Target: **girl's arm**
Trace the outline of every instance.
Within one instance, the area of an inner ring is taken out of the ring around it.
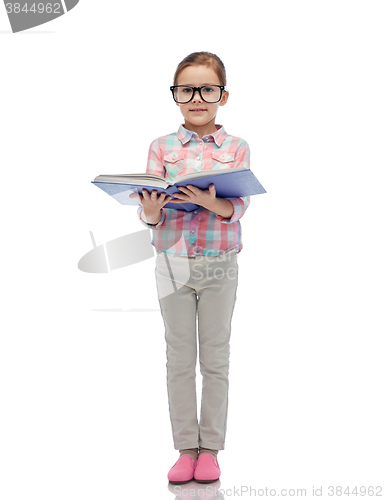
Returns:
[[[234,213],[234,206],[228,199],[216,197],[209,210],[224,218],[231,218]]]
[[[165,170],[163,166],[159,148],[158,139],[155,139],[151,144],[149,149],[146,173],[152,174],[159,175],[165,178]],[[142,206],[139,206],[137,212],[138,216],[143,225],[148,228],[153,229],[161,225],[165,220],[165,211],[160,207],[157,213],[146,214],[146,213]],[[167,197],[167,204],[169,200]]]
[[[172,196],[179,198],[180,202],[190,202],[201,206],[215,213],[221,222],[229,224],[238,220],[243,216],[250,203],[250,196],[234,198],[222,198],[216,197],[216,192],[214,184],[211,184],[207,190],[202,190],[192,185],[177,188],[184,194],[178,194],[176,193]],[[235,157],[234,168],[250,168],[250,151],[247,143],[243,140],[243,144],[239,149]]]
[[[233,198],[227,198],[226,201],[230,202],[233,207],[233,213],[231,217],[227,218],[220,214],[217,214],[217,218],[219,218],[222,223],[231,223],[236,221],[240,219],[244,214],[250,203],[250,196],[245,197]]]
[[[250,202],[250,196],[245,197],[229,198],[225,200],[232,204],[233,210],[232,215],[228,216],[221,213],[217,212],[217,218],[223,223],[230,223],[234,222],[238,220],[242,217],[249,206]],[[239,149],[236,155],[234,168],[238,168],[241,167],[250,169],[250,149],[248,144],[244,140],[242,145]]]

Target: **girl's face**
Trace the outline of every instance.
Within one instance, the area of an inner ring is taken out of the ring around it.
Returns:
[[[204,133],[205,135],[216,131],[215,122],[215,118],[219,107],[225,105],[228,99],[229,93],[223,90],[221,101],[216,103],[207,103],[201,99],[199,92],[195,92],[193,99],[189,103],[183,104],[177,104],[180,108],[181,112],[185,119],[185,125],[188,130]],[[196,87],[200,87],[204,85],[221,85],[218,75],[213,69],[203,65],[193,65],[185,68],[180,74],[178,78],[177,85],[186,85]]]

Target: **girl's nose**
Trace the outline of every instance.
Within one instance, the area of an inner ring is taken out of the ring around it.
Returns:
[[[192,102],[196,102],[197,101],[202,102],[202,100],[198,91],[196,90],[193,97]]]

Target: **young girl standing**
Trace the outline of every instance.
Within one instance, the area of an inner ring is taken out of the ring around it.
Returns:
[[[243,249],[240,220],[249,205],[249,198],[217,198],[214,183],[205,191],[192,186],[180,187],[175,200],[163,193],[158,196],[156,190],[133,194],[141,203],[137,213],[144,225],[154,230],[152,242],[157,252],[155,276],[160,305],[165,327],[167,363],[167,383],[170,417],[175,450],[180,450],[180,457],[168,473],[168,480],[175,484],[185,483],[193,479],[199,482],[213,482],[219,478],[220,470],[217,458],[218,451],[224,449],[227,421],[228,394],[229,350],[232,316],[236,299],[238,276],[237,254]],[[241,167],[249,168],[249,146],[243,139],[229,135],[215,120],[219,107],[227,103],[229,94],[226,88],[226,76],[224,64],[216,55],[208,52],[195,52],[186,57],[177,67],[171,89],[173,97],[185,120],[177,132],[157,139],[151,143],[146,173],[160,175],[173,182],[178,176],[193,172]],[[202,382],[201,412],[199,422],[197,416],[195,374],[197,354],[196,318],[198,322],[199,359]],[[180,203],[190,202],[199,206],[191,212],[162,207],[170,201]],[[187,262],[190,271],[187,283],[177,280]],[[173,293],[162,293],[172,280]]]

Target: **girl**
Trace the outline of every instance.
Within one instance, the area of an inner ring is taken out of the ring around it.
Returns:
[[[215,187],[212,183],[206,191],[190,185],[178,189],[182,192],[174,195],[176,199],[154,190],[150,193],[143,189],[142,194],[130,194],[142,204],[137,211],[140,219],[146,227],[153,229],[152,243],[157,251],[155,275],[160,306],[165,326],[167,365],[167,385],[170,417],[175,450],[180,450],[180,457],[168,473],[169,481],[177,485],[194,479],[199,482],[214,482],[221,475],[216,453],[224,448],[227,420],[228,395],[229,344],[238,279],[237,255],[242,248],[240,219],[249,205],[249,197],[224,199],[216,196]],[[244,140],[227,134],[223,126],[214,124],[219,106],[224,106],[228,100],[225,68],[218,56],[208,52],[195,52],[186,57],[177,67],[171,89],[173,97],[184,118],[184,122],[175,133],[155,139],[150,146],[147,173],[161,175],[170,182],[187,173],[228,168],[249,167],[249,147]],[[198,319],[199,362],[202,378],[201,420],[197,419],[195,372],[197,356],[196,319]],[[179,203],[192,202],[199,208],[191,212],[162,207],[170,201]],[[189,280],[180,280],[186,265],[189,269]],[[172,293],[163,291],[172,283]]]

